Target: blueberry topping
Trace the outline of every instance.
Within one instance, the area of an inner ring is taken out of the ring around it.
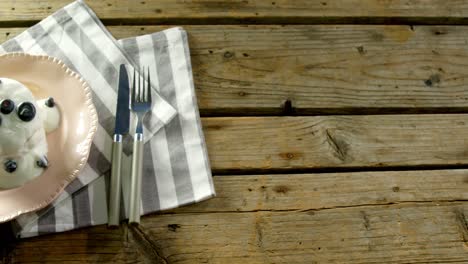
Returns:
[[[9,114],[14,110],[15,106],[15,105],[13,101],[9,99],[4,99],[0,104],[0,112],[4,114]]]
[[[49,162],[46,156],[44,156],[44,157],[36,162],[36,165],[41,168],[47,168],[49,166]]]
[[[16,161],[10,160],[9,160],[5,162],[4,167],[7,172],[12,173],[17,170],[17,165]]]
[[[33,120],[36,114],[36,110],[34,105],[32,103],[28,102],[23,102],[25,103],[21,103],[18,107],[17,113],[19,118],[23,121],[26,122]]]
[[[54,98],[50,97],[45,101],[45,105],[50,108],[54,107],[55,105],[55,103]]]

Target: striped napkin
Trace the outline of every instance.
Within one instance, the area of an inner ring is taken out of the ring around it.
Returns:
[[[0,45],[0,53],[19,52],[52,56],[58,58],[83,77],[93,90],[93,98],[99,117],[99,128],[92,146],[89,161],[82,172],[50,206],[39,211],[20,216],[13,223],[16,237],[29,237],[107,223],[107,204],[113,129],[114,125],[119,69],[120,64],[149,66],[152,73],[153,98],[154,102],[152,114],[145,122],[147,140],[144,147],[144,156],[142,194],[142,214],[147,214],[204,200],[215,195],[211,172],[199,115],[194,88],[187,35],[183,29],[178,27],[152,34],[117,41],[107,30],[94,13],[82,0],[78,0],[68,5],[16,37]],[[122,176],[123,186],[122,219],[127,217],[131,161],[131,153],[123,156]],[[134,70],[129,69],[130,79]]]

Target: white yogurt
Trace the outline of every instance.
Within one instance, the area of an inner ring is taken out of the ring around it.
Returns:
[[[28,181],[42,174],[46,168],[48,163],[47,158],[47,149],[46,132],[50,132],[58,127],[60,120],[60,114],[56,106],[52,107],[47,107],[44,99],[36,102],[30,90],[25,86],[19,82],[11,79],[4,78],[0,78],[0,116],[1,120],[0,127],[0,189],[9,189],[21,186]],[[1,104],[6,98],[14,102],[14,110],[9,113],[2,110]],[[35,109],[35,115],[26,115],[32,111],[21,111],[27,103],[29,105],[28,110]],[[30,120],[24,116],[35,116]]]
[[[49,133],[53,131],[59,127],[60,119],[60,113],[58,108],[56,105],[52,106],[53,105],[47,103],[49,99],[43,99],[38,101],[37,102],[38,106],[40,114],[42,115],[40,115],[43,121],[43,125],[46,132],[47,133]]]

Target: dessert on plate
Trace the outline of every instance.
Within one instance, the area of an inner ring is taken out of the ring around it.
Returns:
[[[6,78],[0,78],[0,189],[10,189],[18,187],[42,174],[50,164],[47,157],[48,148],[46,138],[46,134],[51,132],[58,128],[60,121],[60,112],[55,103],[53,98],[49,98],[36,101],[31,91],[23,84],[15,80]]]

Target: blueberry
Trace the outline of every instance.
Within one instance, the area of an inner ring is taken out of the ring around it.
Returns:
[[[9,160],[4,163],[4,167],[7,172],[12,173],[17,170],[17,165],[16,161],[12,160]]]
[[[28,102],[23,102],[25,103],[21,103],[18,107],[17,113],[19,118],[23,121],[26,122],[33,120],[36,114],[36,110],[34,105],[32,103]]]
[[[45,105],[50,108],[54,107],[55,105],[55,103],[54,98],[50,97],[45,101]]]
[[[49,166],[49,162],[46,156],[44,156],[44,157],[37,161],[36,164],[38,167],[43,168],[47,168]]]
[[[4,99],[0,104],[0,112],[4,114],[9,114],[14,110],[15,106],[15,105],[13,101],[9,99]]]

